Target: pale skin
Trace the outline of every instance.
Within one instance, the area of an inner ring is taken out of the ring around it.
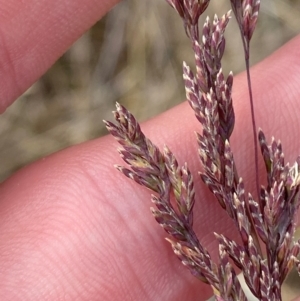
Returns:
[[[111,166],[122,163],[116,151],[117,144],[112,137],[107,136],[69,148],[30,165],[17,172],[0,186],[0,300],[26,301],[57,300],[71,301],[104,300],[124,301],[135,300],[153,301],[206,300],[211,294],[210,288],[194,278],[173,254],[169,245],[163,238],[167,235],[156,223],[150,213],[150,192],[129,181]],[[57,1],[39,0],[0,0],[0,28],[1,32],[0,67],[1,88],[0,93],[0,107],[2,112],[25,90],[38,79],[71,44],[98,19],[102,17],[118,0]],[[300,90],[300,35],[252,69],[253,83],[257,124],[262,127],[269,140],[273,134],[282,141],[287,160],[292,162],[300,152],[299,132],[300,128],[299,108]],[[212,231],[221,232],[233,237],[235,232],[230,221],[201,183],[197,175],[200,166],[197,154],[194,131],[201,130],[189,106],[185,103],[141,125],[143,130],[159,146],[168,145],[182,163],[187,160],[196,180],[197,203],[195,207],[195,229],[202,241],[215,256],[217,250]],[[235,78],[233,95],[236,111],[236,127],[232,142],[240,175],[250,184],[246,188],[254,192],[254,169],[249,105],[244,73]]]

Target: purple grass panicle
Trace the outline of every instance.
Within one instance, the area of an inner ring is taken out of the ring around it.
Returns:
[[[256,26],[260,4],[260,0],[230,0],[232,9],[238,23],[243,43],[249,93],[254,139],[257,195],[246,192],[243,179],[239,176],[230,143],[230,138],[234,128],[235,120],[232,96],[233,74],[224,75],[222,68],[222,58],[225,48],[225,39],[224,34],[232,12],[225,13],[222,17],[214,16],[213,20],[206,19],[200,36],[198,25],[200,17],[209,5],[209,0],[165,0],[172,6],[182,19],[195,56],[195,72],[184,62],[183,67],[183,77],[187,100],[202,128],[202,133],[197,133],[198,151],[202,167],[201,178],[220,205],[227,213],[232,220],[240,235],[240,240],[236,241],[221,234],[214,233],[219,246],[219,259],[214,261],[206,248],[202,245],[193,228],[193,209],[196,198],[193,177],[186,163],[181,167],[168,146],[161,150],[144,135],[139,124],[131,113],[118,103],[114,115],[116,123],[105,121],[107,129],[121,145],[119,153],[129,167],[115,166],[122,174],[153,191],[152,200],[154,206],[151,211],[155,219],[164,229],[168,235],[167,239],[175,254],[195,277],[211,286],[216,301],[244,301],[249,300],[242,288],[233,265],[240,269],[247,285],[254,296],[261,301],[282,301],[281,286],[288,274],[294,267],[300,272],[300,241],[293,241],[295,229],[295,216],[299,207],[300,181],[300,155],[292,166],[284,163],[284,156],[281,143],[273,138],[269,145],[263,131],[256,128],[249,63],[250,51],[250,42]],[[266,187],[259,184],[258,165],[258,145],[260,148],[267,174]]]

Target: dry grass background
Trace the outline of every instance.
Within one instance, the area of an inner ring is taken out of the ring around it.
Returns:
[[[192,55],[189,42],[184,33],[181,22],[173,10],[162,0],[124,0],[73,45],[69,51],[35,84],[0,117],[1,163],[0,180],[7,178],[10,174],[30,162],[73,144],[95,138],[106,133],[101,119],[110,119],[116,101],[126,105],[137,117],[140,122],[179,103],[184,100],[184,91],[182,83],[182,59],[192,63]],[[263,0],[259,23],[252,42],[252,64],[261,60],[294,36],[300,32],[300,0]],[[226,71],[232,70],[236,73],[244,69],[240,40],[233,18],[228,33],[228,40],[224,63]],[[229,9],[229,0],[212,0],[208,13],[211,17],[216,12],[221,15]]]

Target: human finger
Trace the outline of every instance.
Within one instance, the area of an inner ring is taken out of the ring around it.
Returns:
[[[150,192],[135,185],[112,168],[113,163],[121,163],[115,151],[117,145],[110,136],[67,149],[37,162],[21,170],[0,186],[0,299],[9,300],[110,300],[185,300],[205,299],[211,293],[208,287],[201,284],[178,262],[164,238],[166,234],[157,226],[149,212],[150,202]],[[256,110],[258,119],[267,133],[271,132],[284,140],[284,146],[289,157],[296,152],[297,146],[295,126],[299,128],[296,107],[300,92],[297,88],[300,84],[298,59],[300,38],[298,37],[262,63],[253,68],[254,97],[261,96]],[[167,143],[181,162],[188,161],[195,176],[197,199],[195,210],[195,230],[201,241],[211,252],[216,259],[217,249],[212,232],[221,232],[233,237],[236,233],[230,221],[201,183],[196,174],[199,169],[194,133],[199,127],[187,105],[183,104],[144,124],[142,129],[159,147]],[[236,88],[233,96],[235,101],[237,130],[233,136],[232,143],[235,149],[237,165],[246,181],[253,181],[254,173],[251,149],[252,138],[249,114],[246,106],[247,92],[244,82],[246,76],[240,75],[235,80]],[[266,115],[265,111],[271,104],[279,110],[276,115]]]
[[[0,112],[2,112],[19,96],[35,82],[71,45],[77,39],[109,10],[113,6],[120,0],[87,0],[83,1],[79,0],[70,1],[64,0],[55,0],[51,1],[43,0],[32,0],[22,1],[14,0],[8,1],[4,0],[0,0],[0,66],[1,87],[0,94]]]

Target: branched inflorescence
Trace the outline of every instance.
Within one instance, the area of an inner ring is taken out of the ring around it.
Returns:
[[[219,244],[219,262],[214,262],[209,253],[200,242],[193,229],[193,208],[195,200],[193,177],[186,164],[181,167],[171,151],[166,146],[162,152],[144,135],[134,116],[118,103],[114,116],[117,124],[105,121],[108,130],[121,145],[120,155],[130,168],[117,166],[118,170],[139,184],[153,190],[152,201],[156,207],[151,209],[156,220],[170,236],[166,239],[171,243],[174,252],[195,277],[211,285],[217,301],[247,300],[231,263],[232,262],[242,271],[246,283],[255,297],[262,301],[281,301],[281,286],[289,271],[295,266],[300,271],[300,262],[298,258],[300,251],[300,241],[294,243],[293,236],[295,230],[294,217],[299,206],[300,164],[300,156],[292,167],[284,164],[284,157],[281,144],[273,140],[269,146],[262,131],[258,131],[258,139],[267,172],[267,186],[259,188],[257,201],[251,194],[245,192],[243,179],[239,177],[230,145],[230,137],[234,127],[235,119],[232,101],[233,76],[231,72],[227,77],[223,74],[221,62],[225,47],[224,33],[230,18],[230,11],[220,18],[215,15],[214,20],[206,19],[200,40],[198,26],[198,20],[209,4],[209,0],[167,0],[183,20],[186,32],[191,41],[195,56],[196,74],[184,63],[183,74],[187,99],[203,129],[201,134],[197,134],[199,149],[199,155],[203,168],[201,178],[215,196],[221,206],[232,219],[240,234],[241,244],[221,234],[214,234]],[[231,5],[239,26],[244,46],[247,71],[249,76],[249,44],[256,25],[260,0],[231,0]],[[248,76],[250,99],[252,103],[251,81]],[[255,119],[253,113],[252,119],[255,129]]]

